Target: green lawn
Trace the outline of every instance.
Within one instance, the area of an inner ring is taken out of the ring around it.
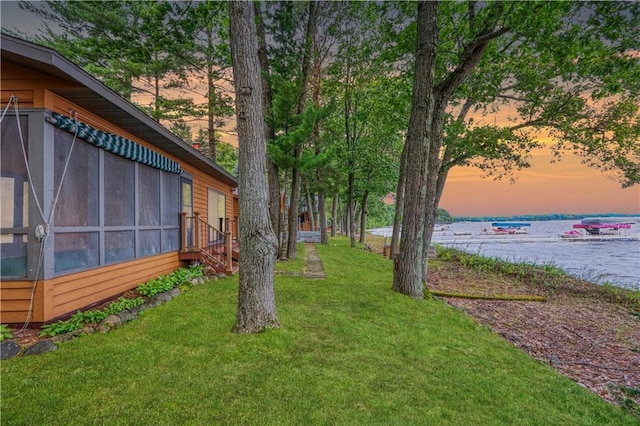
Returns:
[[[244,424],[254,425],[361,424],[401,425],[414,424],[476,425],[514,424],[557,425],[598,424],[638,424],[638,421],[508,344],[466,316],[437,301],[419,301],[391,292],[391,263],[380,256],[348,247],[347,239],[332,239],[329,246],[317,246],[328,276],[327,280],[306,280],[299,276],[276,275],[276,300],[282,328],[257,335],[238,335],[230,333],[235,317],[237,277],[198,286],[165,305],[142,313],[139,319],[105,335],[89,335],[61,345],[54,353],[1,362],[2,424],[62,425],[87,424],[121,425]]]

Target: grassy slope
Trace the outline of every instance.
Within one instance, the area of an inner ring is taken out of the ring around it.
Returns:
[[[197,287],[167,304],[142,314],[140,319],[106,335],[90,335],[62,345],[57,352],[2,362],[2,424],[326,424],[633,424],[637,421],[511,346],[470,319],[437,301],[416,301],[391,291],[391,263],[382,257],[359,250],[349,249],[347,239],[334,239],[328,247],[318,246],[328,280],[305,280],[301,277],[281,275],[276,276],[276,298],[282,328],[258,335],[236,335],[229,332],[235,320],[237,277]]]

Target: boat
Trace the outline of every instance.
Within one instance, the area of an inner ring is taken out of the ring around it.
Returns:
[[[582,219],[580,223],[573,225],[573,229],[583,229],[590,235],[620,235],[622,230],[626,230],[630,229],[637,222],[622,218],[596,217],[588,218]]]
[[[525,228],[530,226],[530,223],[524,222],[495,222],[491,224],[493,234],[498,235],[528,234],[528,230]]]
[[[566,231],[561,234],[560,235],[561,238],[570,239],[574,239],[581,238],[583,237],[583,233],[577,230],[573,230]]]

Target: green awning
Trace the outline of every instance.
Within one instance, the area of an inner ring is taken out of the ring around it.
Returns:
[[[77,137],[107,151],[131,160],[172,173],[181,174],[182,170],[179,163],[168,158],[135,142],[120,136],[104,132],[89,126],[81,122],[57,113],[52,113],[52,117],[49,121],[54,125],[75,135],[77,126]]]

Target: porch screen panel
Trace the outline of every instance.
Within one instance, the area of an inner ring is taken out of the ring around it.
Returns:
[[[162,224],[161,247],[162,252],[174,251],[179,249],[180,237],[179,231],[181,202],[180,195],[180,177],[177,175],[163,172],[161,173],[162,195],[161,209],[162,217]]]
[[[4,278],[15,278],[27,276],[27,247],[29,186],[27,171],[18,129],[18,121],[15,116],[6,115],[2,122],[0,139],[0,226],[1,230],[0,235],[0,276]],[[25,146],[25,151],[28,157],[28,117],[20,115],[19,120]]]
[[[180,246],[179,247],[179,242],[180,236],[179,229],[163,229],[162,234],[162,244],[161,248],[163,252],[174,251],[179,250]]]
[[[99,217],[99,182],[98,178],[99,168],[99,149],[81,141],[76,141],[64,178],[54,214],[54,222],[56,227],[76,227],[99,226]],[[54,188],[58,188],[62,179],[67,157],[72,145],[73,135],[60,129],[55,129],[54,166]]]
[[[139,181],[138,186],[138,224],[146,226],[160,226],[160,174],[159,170],[146,166],[139,165],[138,170],[138,177]]]
[[[176,175],[163,172],[161,175],[162,177],[162,225],[165,226],[172,226],[170,225],[178,226],[180,219],[179,215],[180,211],[180,178]]]
[[[139,231],[139,245],[138,243],[140,257],[148,256],[160,253],[161,247],[161,235],[160,230],[146,230],[142,231]]]
[[[55,272],[62,272],[96,266],[99,264],[99,234],[96,232],[73,232],[71,233],[59,233],[55,235],[54,252],[54,265]]]
[[[105,240],[104,244],[105,248],[105,263],[113,263],[119,261],[129,260],[135,257],[135,231],[112,231],[110,232],[105,232],[104,236]]]
[[[104,226],[133,226],[135,222],[135,163],[124,158],[108,153],[104,153]]]

